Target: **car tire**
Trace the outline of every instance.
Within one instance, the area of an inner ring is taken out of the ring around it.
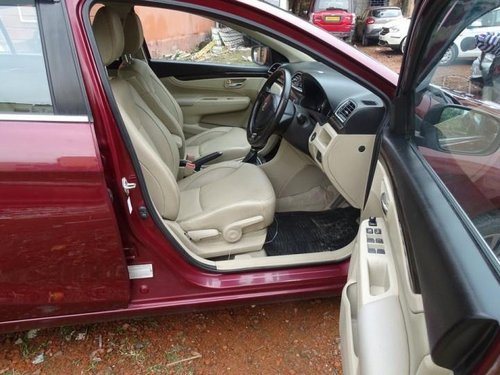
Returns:
[[[404,37],[400,44],[399,49],[399,51],[403,54],[405,53],[406,47],[407,37]]]
[[[478,230],[492,250],[496,257],[500,259],[500,209],[497,209],[478,216],[472,220],[474,224]]]
[[[449,65],[453,63],[457,57],[458,55],[458,50],[456,46],[454,45],[452,45],[445,53],[439,63],[439,65]]]

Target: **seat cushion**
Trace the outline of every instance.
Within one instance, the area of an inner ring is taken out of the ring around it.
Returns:
[[[245,231],[262,229],[272,224],[275,208],[275,194],[272,186],[268,178],[260,168],[254,165],[233,161],[228,162],[218,163],[179,181],[180,197],[180,207],[177,221],[185,231],[208,229],[216,229],[221,232],[230,225],[239,221],[258,216],[263,216],[263,221],[245,229]]]
[[[195,159],[209,154],[215,152],[221,151],[224,154],[213,162],[232,160],[244,157],[250,151],[250,146],[247,140],[245,129],[234,127],[217,127],[206,131],[205,131],[186,140],[186,154]]]

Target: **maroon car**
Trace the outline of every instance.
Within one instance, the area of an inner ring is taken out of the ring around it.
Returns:
[[[422,0],[416,6],[400,76],[321,29],[271,5],[252,0],[118,1],[65,0],[61,1],[13,0],[0,4],[0,331],[5,332],[225,306],[340,295],[343,368],[345,374],[493,373],[500,363],[500,292],[498,172],[500,137],[498,105],[486,90],[465,95],[458,86],[444,87],[438,63],[459,32],[496,6],[492,1]]]

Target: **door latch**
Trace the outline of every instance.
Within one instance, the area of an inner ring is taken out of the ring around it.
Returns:
[[[122,187],[127,196],[129,195],[130,191],[131,190],[136,188],[137,184],[135,183],[128,182],[128,181],[124,176],[122,179]]]

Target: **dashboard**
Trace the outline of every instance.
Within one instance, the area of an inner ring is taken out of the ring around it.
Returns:
[[[340,73],[319,62],[296,63],[284,64],[280,67],[289,71],[291,76],[291,88],[290,98],[295,105],[298,117],[302,121],[293,121],[283,136],[293,145],[307,153],[308,147],[307,141],[317,123],[321,126],[328,123],[338,134],[376,134],[385,113],[385,107],[383,101],[376,95],[369,90]]]
[[[377,132],[383,121],[387,111],[382,99],[371,91],[344,75],[318,62],[304,62],[284,64],[280,68],[289,71],[291,79],[290,99],[293,103],[294,115],[281,134],[289,143],[309,156],[351,206],[361,208],[364,202],[372,157],[375,149]]]

